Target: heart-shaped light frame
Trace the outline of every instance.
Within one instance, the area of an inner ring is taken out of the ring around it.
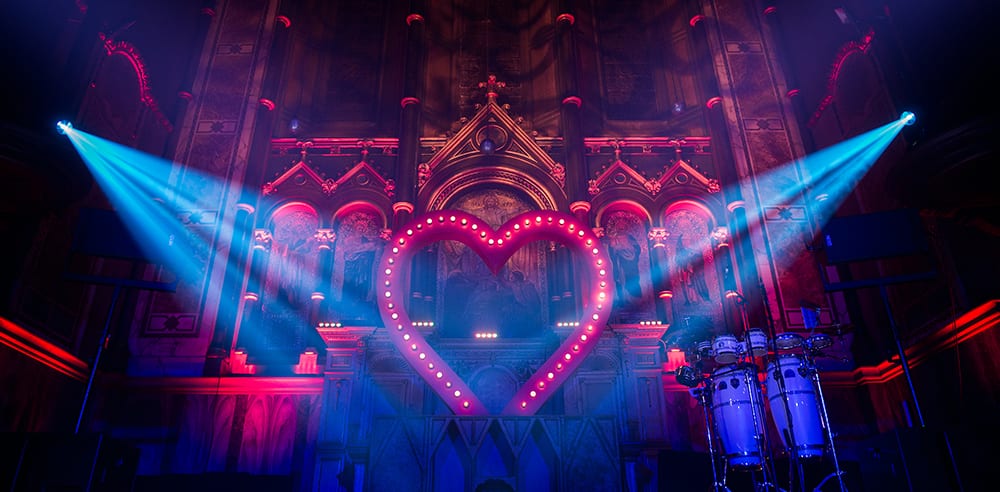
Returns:
[[[597,344],[611,311],[614,289],[607,253],[597,236],[587,227],[571,215],[553,211],[525,212],[511,219],[496,230],[480,219],[465,212],[444,210],[418,216],[394,234],[382,256],[378,277],[379,309],[389,337],[402,355],[456,415],[489,415],[488,411],[468,386],[426,341],[406,312],[411,260],[422,247],[444,240],[459,241],[477,253],[495,275],[517,250],[527,243],[540,240],[556,241],[565,245],[581,260],[573,263],[583,270],[585,294],[580,320],[573,323],[574,329],[553,354],[529,378],[502,411],[502,415],[533,415],[570,376]]]

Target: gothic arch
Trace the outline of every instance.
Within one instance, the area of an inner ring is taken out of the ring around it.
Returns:
[[[608,203],[600,208],[597,212],[595,217],[595,221],[598,227],[602,227],[607,219],[607,215],[613,212],[622,211],[628,212],[634,215],[645,218],[647,228],[653,224],[653,218],[649,212],[649,208],[633,200],[627,199],[619,199]]]
[[[492,166],[485,168],[469,168],[450,174],[439,183],[430,182],[421,190],[422,195],[417,202],[427,204],[422,212],[445,209],[458,197],[474,188],[489,185],[500,187],[508,187],[529,198],[539,210],[560,210],[565,203],[565,198],[555,196],[550,190],[555,183],[546,183],[531,174],[509,167]]]

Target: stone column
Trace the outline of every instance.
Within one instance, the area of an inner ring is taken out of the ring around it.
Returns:
[[[251,338],[257,335],[252,332],[260,330],[262,317],[263,281],[265,280],[268,262],[273,239],[270,231],[266,229],[256,229],[253,234],[251,261],[246,284],[246,289],[243,296],[244,305],[235,348],[245,349],[244,345]],[[248,332],[247,336],[243,336],[244,332]]]
[[[170,177],[169,188],[198,190],[198,212],[218,219],[211,223],[191,224],[190,233],[206,239],[205,249],[217,254],[191,259],[193,274],[178,285],[176,292],[154,292],[149,295],[149,312],[143,314],[144,322],[131,337],[135,356],[129,358],[130,370],[185,376],[204,374],[205,357],[214,338],[217,318],[231,308],[222,297],[223,289],[219,288],[232,273],[227,264],[234,239],[231,228],[237,211],[232,204],[257,202],[243,199],[242,191],[248,187],[247,179],[252,175],[250,150],[257,121],[259,100],[264,81],[264,70],[255,68],[266,67],[274,34],[277,2],[266,0],[246,0],[238,2],[218,2],[218,8],[208,27],[204,49],[191,55],[198,58],[198,70],[190,91],[194,95],[183,122],[176,128],[178,144],[173,157],[180,167]],[[191,320],[184,328],[190,336],[172,338],[169,344],[159,337],[161,320]]]
[[[316,446],[316,458],[312,491],[340,491],[347,492],[358,490],[357,485],[364,483],[364,463],[356,458],[367,455],[366,450],[360,450],[350,444],[363,441],[363,436],[357,435],[361,416],[359,405],[362,395],[360,384],[363,380],[365,371],[364,354],[366,339],[374,332],[373,328],[325,326],[316,328],[327,346],[323,388],[321,421]]]
[[[250,195],[249,199],[255,199],[260,195],[271,147],[271,142],[277,118],[276,103],[281,82],[291,28],[291,19],[280,14],[276,19],[274,34],[268,53],[267,66],[261,89],[261,96],[257,102],[257,119],[254,129],[248,158],[249,162],[244,196]]]
[[[726,323],[729,328],[729,332],[740,336],[751,327],[745,325],[750,320],[744,320],[743,314],[745,309],[745,296],[739,292],[736,282],[730,245],[730,236],[727,227],[719,226],[711,234],[716,270],[723,293],[723,306]]]
[[[233,347],[238,310],[240,289],[246,273],[246,265],[253,223],[254,208],[246,203],[242,203],[236,206],[237,212],[234,219],[233,230],[233,241],[230,249],[227,264],[228,273],[223,284],[221,299],[224,307],[216,321],[213,338],[209,346],[204,373],[206,375],[217,375],[221,373],[223,366],[223,361],[228,358]]]
[[[650,254],[652,274],[652,287],[657,299],[656,303],[657,315],[669,325],[673,324],[674,317],[673,308],[673,295],[670,274],[670,267],[666,252],[666,242],[669,235],[665,228],[659,227],[650,229],[648,236],[650,247]]]
[[[394,229],[407,222],[414,213],[416,192],[416,170],[419,158],[420,117],[422,106],[420,98],[423,86],[424,27],[423,6],[421,1],[413,1],[411,5],[411,13],[406,17],[407,33],[403,88],[403,96],[400,102],[401,108],[401,122],[396,176],[397,182],[397,200],[393,205],[394,218],[391,224]]]
[[[194,99],[193,89],[194,81],[198,70],[199,56],[192,56],[189,61],[181,87],[177,95],[177,99],[173,117],[174,127],[169,136],[165,147],[168,152],[175,152],[180,134],[178,128],[186,118],[189,107]],[[208,0],[200,10],[194,36],[196,40],[203,41],[213,20],[216,16],[215,0]]]
[[[692,17],[689,22],[696,45],[703,48],[701,68],[699,75],[703,92],[708,96],[705,106],[707,119],[712,140],[712,154],[714,166],[717,172],[730,215],[726,218],[729,228],[732,244],[736,245],[736,262],[738,269],[739,286],[752,309],[749,314],[752,324],[760,326],[763,319],[763,300],[758,289],[759,277],[755,256],[747,227],[747,218],[739,175],[731,148],[730,134],[713,65],[707,30],[708,21],[703,15],[699,14]]]
[[[785,98],[786,82],[770,40],[765,35],[766,24],[757,3],[740,0],[706,0],[701,2],[707,20],[699,23],[713,57],[709,69],[713,71],[710,81],[716,84],[718,101],[709,108],[712,136],[728,134],[730,138],[712,145],[712,149],[731,152],[731,172],[746,192],[740,197],[726,196],[733,217],[729,224],[743,282],[740,287],[747,299],[751,324],[759,326],[774,326],[778,332],[787,327],[789,317],[795,315],[800,299],[820,299],[825,295],[819,272],[805,247],[812,234],[813,218],[800,190],[788,190],[788,183],[800,183],[805,172],[798,157],[803,154],[801,134]]]
[[[329,302],[328,298],[331,294],[331,288],[333,262],[336,233],[331,229],[322,228],[317,230],[314,236],[317,243],[318,253],[318,270],[319,280],[316,292],[312,294],[313,304],[313,310],[310,314],[310,326],[315,326],[322,321],[326,321],[329,316]]]
[[[562,100],[561,105],[561,120],[566,161],[565,166],[566,175],[565,182],[566,193],[570,203],[570,212],[577,216],[579,220],[585,224],[590,224],[589,216],[590,204],[587,193],[585,152],[581,116],[582,99],[580,98],[577,80],[577,58],[574,27],[575,19],[570,7],[571,1],[560,2],[560,10],[556,18],[555,36],[553,41],[557,67],[559,96]]]

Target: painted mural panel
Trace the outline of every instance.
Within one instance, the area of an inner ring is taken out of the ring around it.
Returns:
[[[376,266],[385,243],[381,238],[382,222],[378,214],[369,210],[356,210],[348,213],[340,218],[336,228],[337,240],[334,256],[334,264],[332,284],[333,296],[337,320],[359,324],[372,324],[379,318],[374,304],[375,296],[373,281]]]
[[[710,230],[711,222],[706,212],[693,208],[679,208],[669,213],[665,219],[665,228],[669,236],[665,246],[670,265],[673,300],[674,318],[683,328],[692,327],[697,330],[709,328],[713,331],[725,332],[719,281],[714,268],[714,257],[711,245]]]
[[[536,335],[548,318],[548,305],[544,302],[546,279],[544,249],[546,245],[540,242],[531,243],[514,253],[501,270],[495,276],[474,251],[458,241],[443,241],[439,247],[438,270],[438,293],[437,318],[442,320],[441,333],[445,336],[470,336],[475,331],[496,331],[504,338]],[[490,189],[468,194],[458,199],[453,208],[471,213],[497,228],[515,215],[533,209],[524,199],[509,191],[497,189]]]

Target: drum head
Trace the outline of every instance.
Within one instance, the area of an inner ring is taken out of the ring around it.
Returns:
[[[785,350],[795,349],[801,346],[803,342],[803,338],[801,335],[793,333],[783,333],[775,336],[775,344],[778,349]]]
[[[829,347],[833,345],[833,340],[831,336],[824,334],[814,334],[807,339],[807,343],[812,349],[817,350],[821,350]]]

